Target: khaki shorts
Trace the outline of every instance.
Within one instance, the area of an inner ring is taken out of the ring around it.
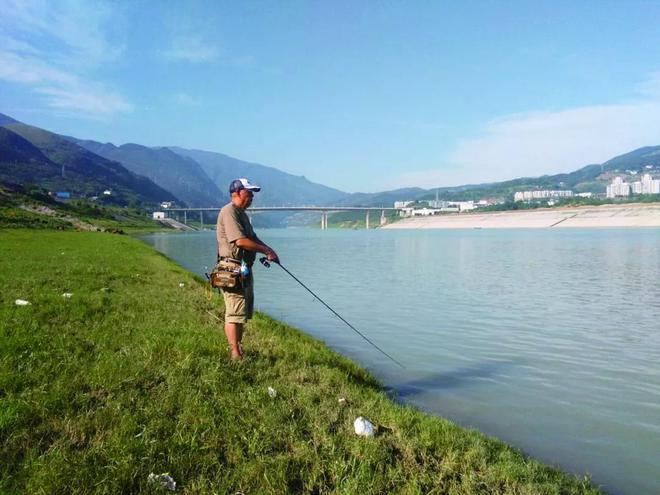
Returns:
[[[245,323],[252,318],[254,303],[254,287],[252,274],[250,274],[244,282],[244,287],[240,288],[222,289],[223,296],[225,304],[225,323]]]

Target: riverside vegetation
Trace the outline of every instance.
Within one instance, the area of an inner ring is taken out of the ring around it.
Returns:
[[[587,479],[578,479],[526,457],[501,442],[391,400],[378,382],[367,372],[303,333],[259,313],[249,325],[245,341],[247,360],[230,364],[220,321],[222,302],[217,293],[209,299],[204,282],[132,237],[95,232],[0,229],[0,466],[0,493],[166,493],[165,487],[147,481],[150,473],[170,473],[182,493],[289,493],[598,494]],[[378,434],[370,439],[355,436],[352,421],[361,414],[378,426]],[[269,385],[279,392],[274,399],[266,392]],[[26,299],[31,305],[15,306],[15,299]]]

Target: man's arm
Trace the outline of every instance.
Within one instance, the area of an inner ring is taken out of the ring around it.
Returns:
[[[235,245],[240,248],[250,251],[263,253],[267,256],[268,260],[274,262],[279,263],[279,258],[275,251],[263,242],[258,242],[250,239],[246,237],[242,237],[235,240]]]

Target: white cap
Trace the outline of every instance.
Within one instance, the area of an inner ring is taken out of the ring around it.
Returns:
[[[247,178],[239,178],[234,180],[230,183],[229,190],[230,194],[236,192],[240,191],[241,189],[245,189],[256,192],[258,192],[262,189],[260,187],[249,182]]]

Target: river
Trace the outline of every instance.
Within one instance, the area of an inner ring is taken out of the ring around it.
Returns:
[[[608,493],[633,495],[660,493],[660,229],[508,230],[361,230],[271,229],[258,232],[280,255],[282,263],[354,326],[407,367],[403,371],[363,341],[276,265],[268,269],[255,265],[257,309],[304,330],[367,368],[402,399],[420,408],[501,439],[532,456],[579,475],[587,473]],[[210,231],[182,234],[154,234],[141,238],[194,273],[203,274],[215,257],[215,233]]]

